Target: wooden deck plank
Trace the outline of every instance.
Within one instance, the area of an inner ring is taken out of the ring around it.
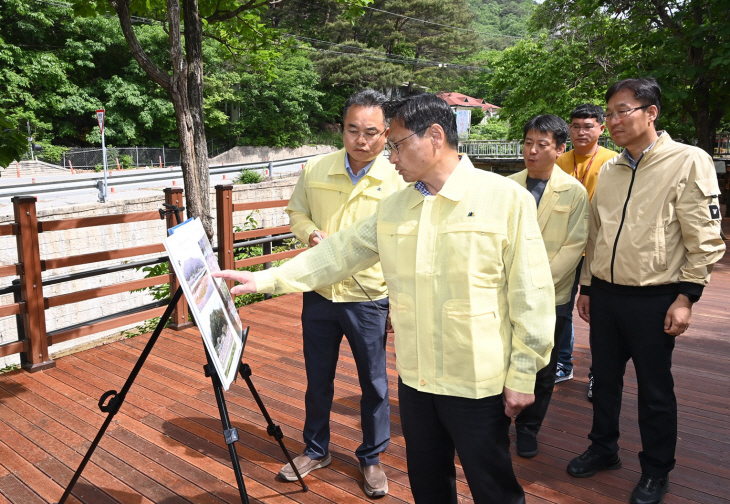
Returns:
[[[70,503],[238,503],[239,498],[210,381],[201,373],[205,358],[197,329],[191,328],[177,332],[165,330],[76,488]],[[13,372],[0,375],[0,504],[57,501],[106,415],[99,411],[96,402],[104,391],[121,388],[149,336],[141,336],[57,359],[57,367],[40,373]],[[671,489],[665,500],[666,504],[730,504],[730,439],[730,288],[730,258],[717,264],[711,282],[694,311],[691,329],[677,340],[673,363],[679,418],[677,466],[671,474]],[[637,389],[633,366],[627,366],[621,417],[620,452],[624,467],[585,479],[570,478],[565,469],[569,460],[587,448],[593,408],[585,396],[590,355],[587,325],[576,318],[575,379],[557,385],[539,438],[540,453],[531,460],[513,456],[514,468],[531,504],[625,503],[640,474],[637,452],[641,449],[637,418]],[[275,477],[285,460],[277,443],[266,433],[266,424],[244,381],[239,380],[226,394],[231,421],[242,436],[237,448],[251,502],[321,504],[328,502],[366,503],[354,452],[360,442],[359,386],[352,352],[344,340],[340,354],[331,423],[332,466],[307,476],[310,492],[302,493],[297,485]],[[252,367],[254,383],[275,423],[282,427],[287,447],[294,456],[301,452],[306,381],[301,344],[301,295],[287,295],[240,309],[242,320],[252,327],[244,359]],[[392,438],[388,450],[381,457],[390,481],[390,493],[381,503],[411,503],[399,410],[394,350],[389,339],[387,357],[391,404]],[[473,502],[462,469],[457,467],[459,502]]]

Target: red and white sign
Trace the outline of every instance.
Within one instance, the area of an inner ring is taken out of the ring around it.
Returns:
[[[105,110],[103,109],[98,109],[100,110],[96,110],[96,115],[98,123],[100,130],[100,134],[101,132],[103,135],[104,125]]]

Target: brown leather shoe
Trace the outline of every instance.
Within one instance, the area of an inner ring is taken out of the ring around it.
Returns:
[[[331,463],[331,457],[330,453],[321,459],[312,459],[306,455],[303,454],[293,459],[293,462],[302,478],[309,474],[313,470],[325,467]],[[297,481],[298,479],[291,465],[286,463],[279,472],[280,477],[287,481]]]
[[[360,466],[360,471],[364,477],[364,490],[367,496],[372,497],[384,497],[388,492],[388,485],[387,478],[382,468],[382,464],[374,464],[376,465]]]

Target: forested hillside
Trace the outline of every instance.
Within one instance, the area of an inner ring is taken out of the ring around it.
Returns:
[[[388,93],[411,90],[463,92],[503,106],[500,119],[516,137],[524,120],[533,114],[551,112],[565,116],[573,106],[586,101],[601,103],[607,85],[618,78],[637,75],[655,75],[666,90],[664,127],[689,142],[708,137],[728,125],[730,58],[730,25],[719,22],[730,7],[730,0],[711,0],[695,7],[693,17],[661,0],[632,10],[616,0],[547,0],[539,5],[531,0],[374,0],[353,13],[343,0],[281,0],[256,11],[266,39],[246,53],[235,47],[235,34],[222,32],[203,39],[205,128],[207,138],[231,145],[295,146],[306,142],[333,141],[345,97],[358,88],[373,87]],[[107,109],[106,136],[107,145],[176,145],[178,140],[171,100],[136,63],[114,14],[81,17],[63,2],[7,0],[0,2],[0,114],[21,132],[29,120],[35,138],[47,146],[92,146],[101,143],[92,112],[101,106]],[[168,36],[161,23],[140,12],[132,12],[134,32],[148,54],[162,68],[169,66]]]

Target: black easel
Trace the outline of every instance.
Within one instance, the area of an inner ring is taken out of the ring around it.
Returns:
[[[100,398],[98,404],[100,410],[108,415],[67,487],[58,504],[64,504],[116,413],[120,410],[128,392],[174,310],[183,293],[182,288],[178,287],[160,320],[152,334],[120,392],[113,390],[105,392]],[[231,426],[223,391],[222,384],[216,372],[206,347],[204,347],[208,364],[204,366],[205,376],[211,378],[223,428],[224,438],[228,448],[242,503],[249,504],[248,498],[234,442],[239,440],[237,428]],[[246,383],[267,423],[267,433],[277,441],[305,492],[309,489],[304,482],[283,442],[283,434],[279,426],[274,424],[250,378],[252,374],[250,366],[240,361],[238,371]],[[185,209],[172,205],[164,204],[166,210],[160,209],[161,218],[174,214],[178,223],[182,222],[180,212]],[[242,334],[242,343],[244,347],[249,332],[248,326]]]

